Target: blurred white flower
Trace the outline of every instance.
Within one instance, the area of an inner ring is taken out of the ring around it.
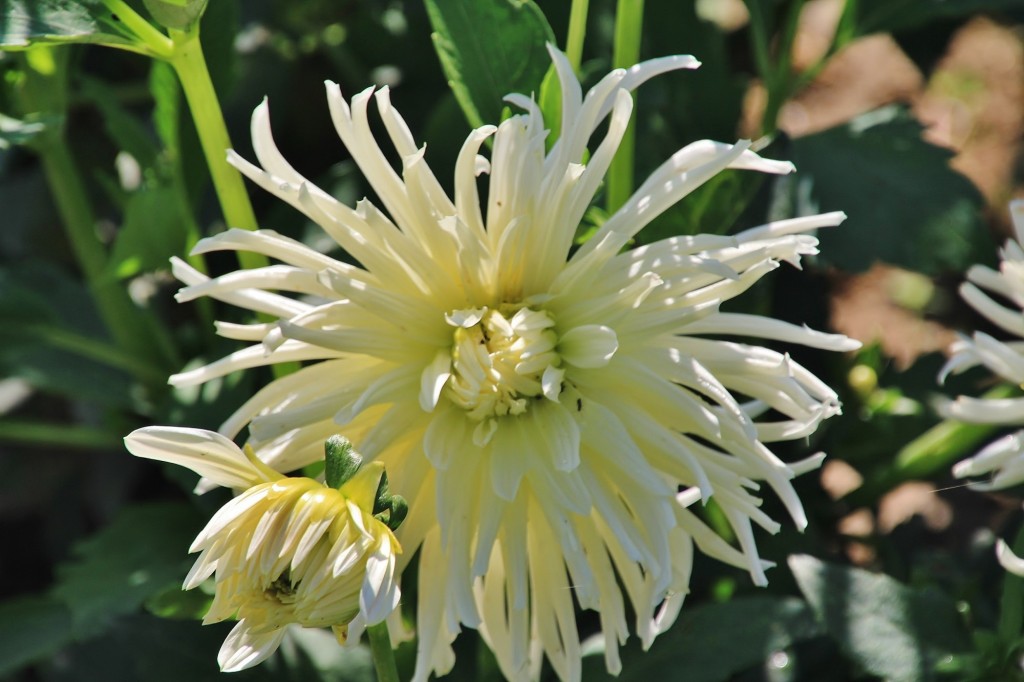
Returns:
[[[338,490],[308,478],[288,478],[270,469],[253,456],[248,457],[234,443],[219,434],[192,428],[150,427],[137,430],[125,438],[126,448],[137,456],[170,462],[192,469],[215,484],[243,491],[219,510],[197,537],[189,551],[202,552],[185,580],[184,589],[193,589],[214,575],[216,596],[203,622],[209,624],[235,617],[239,620],[221,647],[217,661],[225,673],[253,667],[271,655],[280,645],[289,625],[332,628],[340,642],[357,641],[365,626],[380,623],[396,609],[400,596],[396,573],[396,554],[402,550],[388,527],[371,514],[384,467],[374,462],[358,471]]]
[[[697,141],[674,154],[577,250],[573,240],[625,131],[634,104],[630,92],[657,73],[698,66],[691,56],[661,58],[607,75],[585,95],[562,53],[551,50],[562,88],[561,137],[546,151],[547,131],[535,101],[517,94],[506,100],[526,112],[472,131],[457,159],[453,200],[442,188],[385,89],[363,91],[349,102],[328,82],[328,102],[337,131],[384,207],[362,200],[354,210],[336,201],[292,169],[274,146],[265,102],[252,115],[253,146],[262,169],[232,153],[229,160],[247,176],[318,223],[359,265],[336,260],[274,232],[232,230],[200,242],[195,253],[242,249],[265,254],[282,263],[210,279],[175,259],[181,302],[207,296],[275,318],[271,323],[217,325],[220,335],[253,344],[218,361],[171,378],[176,387],[199,384],[239,369],[292,361],[312,363],[267,385],[221,426],[230,439],[249,426],[248,441],[262,462],[286,472],[318,459],[320,443],[342,425],[365,457],[385,463],[394,486],[410,497],[410,519],[397,535],[411,554],[419,550],[417,681],[448,671],[455,660],[451,644],[462,625],[480,629],[508,679],[527,679],[544,654],[564,681],[581,678],[581,653],[574,606],[600,612],[609,671],[619,671],[618,646],[629,635],[628,612],[645,647],[674,620],[688,587],[694,546],[767,582],[751,526],[776,532],[780,525],[759,509],[761,481],[778,493],[799,528],[807,524],[792,478],[819,465],[820,455],[792,465],[780,461],[764,443],[805,438],[839,409],[836,393],[787,355],[760,346],[709,339],[720,334],[774,340],[838,351],[855,349],[857,342],[760,316],[719,311],[719,307],[780,265],[817,252],[817,240],[807,232],[842,222],[844,214],[832,213],[767,224],[733,236],[676,236],[624,251],[636,234],[684,196],[726,168],[788,174],[791,163],[761,159],[748,145]],[[714,497],[740,542],[737,550],[686,507]],[[373,98],[402,173],[376,142],[367,111]],[[493,141],[489,160],[479,154],[486,139]],[[479,177],[489,176],[483,201]]]
[[[1018,339],[1024,338],[1024,252],[1021,245],[1024,240],[1024,201],[1014,201],[1009,205],[1017,239],[1008,239],[1000,253],[1001,259],[999,271],[980,265],[972,266],[967,273],[967,281],[960,288],[961,296],[986,319]],[[1024,385],[1024,340],[1000,341],[982,332],[974,332],[971,338],[963,337],[953,344],[950,358],[940,373],[940,382],[950,374],[957,374],[980,365],[1012,384]],[[972,487],[981,490],[1001,489],[1024,482],[1024,431],[1019,431],[992,442],[976,455],[957,464],[953,470],[954,475],[961,478],[992,474],[988,480],[972,482]],[[938,407],[944,417],[972,423],[1024,425],[1024,398],[987,399],[959,396],[953,401],[942,402]]]

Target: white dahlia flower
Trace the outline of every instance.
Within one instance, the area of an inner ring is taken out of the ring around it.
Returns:
[[[617,643],[626,640],[628,611],[645,647],[674,620],[688,587],[693,546],[766,582],[751,526],[776,532],[780,525],[760,510],[762,481],[781,498],[799,528],[807,523],[792,478],[819,465],[820,455],[792,465],[779,460],[764,443],[804,438],[839,410],[836,393],[787,355],[756,345],[715,339],[721,335],[768,339],[839,351],[857,348],[857,342],[760,316],[721,312],[719,307],[780,265],[818,251],[812,230],[841,223],[841,212],[775,222],[732,236],[678,236],[624,251],[635,235],[668,208],[725,168],[788,174],[790,163],[761,159],[748,145],[698,141],[676,152],[577,250],[573,240],[625,131],[634,104],[630,92],[655,74],[698,66],[692,57],[668,57],[611,72],[585,95],[563,55],[551,49],[562,91],[561,137],[546,152],[544,120],[534,101],[520,94],[506,99],[525,113],[472,131],[457,158],[453,199],[443,190],[386,90],[366,89],[347,103],[336,84],[327,83],[328,102],[337,132],[383,204],[343,205],[305,179],[283,159],[272,140],[266,103],[256,108],[251,124],[258,167],[231,152],[230,161],[254,182],[306,214],[359,264],[344,263],[274,232],[231,230],[200,242],[194,253],[228,250],[259,252],[281,263],[210,279],[175,259],[173,272],[185,283],[179,301],[210,297],[274,318],[271,322],[217,325],[220,335],[252,344],[220,360],[172,378],[174,386],[197,385],[236,370],[297,360],[306,366],[269,384],[241,407],[220,429],[230,439],[248,427],[248,443],[265,464],[286,472],[321,458],[322,441],[341,427],[365,457],[385,463],[393,486],[409,498],[410,518],[397,534],[407,552],[419,554],[417,681],[448,671],[455,660],[450,644],[462,625],[480,629],[508,679],[527,679],[545,654],[562,680],[580,679],[581,654],[574,607],[600,612],[609,671],[620,670]],[[739,548],[726,543],[686,507],[714,497],[735,531]],[[402,171],[397,172],[373,135],[367,109],[373,98]],[[479,153],[488,137],[493,142],[489,160]],[[488,176],[483,203],[478,182]]]

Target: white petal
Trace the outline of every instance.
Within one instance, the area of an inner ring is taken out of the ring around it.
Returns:
[[[451,376],[451,370],[452,360],[449,351],[442,348],[428,367],[424,369],[421,378],[421,387],[419,399],[421,408],[426,412],[433,412],[440,398],[442,390]]]
[[[226,638],[218,654],[218,663],[222,672],[236,672],[250,668],[262,662],[275,652],[280,645],[287,631],[285,626],[268,633],[254,634],[249,632],[249,625],[244,619],[239,621]]]
[[[1006,542],[1001,539],[997,540],[996,552],[998,561],[1006,570],[1016,575],[1024,577],[1024,559],[1015,555]]]
[[[250,461],[233,441],[217,433],[199,429],[176,427],[152,426],[136,430],[125,438],[125,446],[133,454],[139,457],[169,462],[188,468],[221,486],[239,489],[248,488],[274,479]]]
[[[587,368],[597,368],[606,366],[618,349],[618,341],[615,331],[604,325],[584,325],[570,330],[560,337],[557,351],[565,361],[578,367]]]

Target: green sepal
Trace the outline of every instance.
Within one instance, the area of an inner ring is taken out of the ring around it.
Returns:
[[[146,8],[155,20],[164,27],[181,30],[187,30],[199,20],[206,8],[208,0],[143,0]]]
[[[408,515],[408,504],[404,497],[400,495],[395,495],[391,497],[391,505],[388,517],[384,522],[392,531],[396,531]]]
[[[389,484],[386,472],[383,472],[379,481],[374,504],[371,514],[376,515],[390,509],[391,497],[389,493]]]
[[[325,479],[328,486],[339,490],[345,483],[353,477],[362,464],[362,457],[354,451],[351,442],[343,436],[336,435],[329,438],[325,443]]]

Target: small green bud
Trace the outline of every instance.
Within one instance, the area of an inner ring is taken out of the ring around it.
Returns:
[[[168,28],[183,30],[190,28],[202,15],[206,8],[208,0],[143,0],[146,8],[155,20],[161,25]]]
[[[374,516],[390,508],[390,503],[391,497],[389,493],[389,485],[386,472],[383,472],[380,479],[372,512]]]
[[[404,497],[400,495],[395,495],[391,497],[391,507],[388,519],[385,524],[393,531],[397,530],[408,514],[408,504]]]
[[[328,486],[339,490],[358,470],[362,463],[362,457],[354,451],[351,442],[343,436],[336,435],[329,438],[325,443],[325,479]]]

